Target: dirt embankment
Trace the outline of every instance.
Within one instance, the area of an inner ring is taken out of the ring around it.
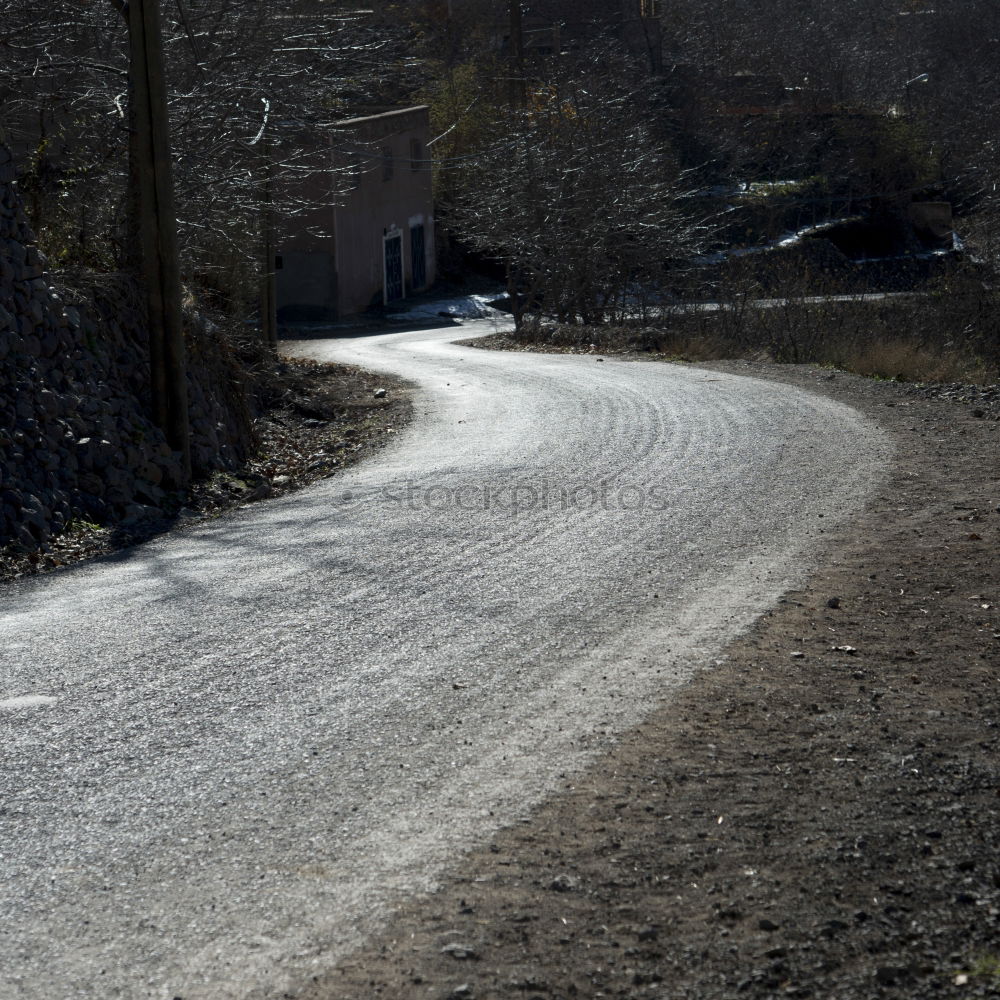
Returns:
[[[411,418],[410,387],[399,380],[348,366],[297,360],[261,361],[262,371],[250,372],[256,383],[258,414],[251,425],[256,446],[243,463],[196,480],[187,490],[170,494],[158,509],[143,517],[105,525],[77,520],[38,549],[0,549],[0,582],[46,572],[119,551],[158,535],[254,502],[292,492],[360,461],[389,441]]]
[[[406,904],[368,948],[293,995],[297,1000],[618,997],[706,1000],[743,997],[896,998],[1000,996],[1000,427],[993,412],[922,396],[902,386],[813,370],[733,363],[727,369],[815,388],[875,416],[897,441],[897,461],[869,509],[838,537],[803,591],[786,594],[773,611],[586,773],[569,776],[562,794],[455,866],[432,896]]]

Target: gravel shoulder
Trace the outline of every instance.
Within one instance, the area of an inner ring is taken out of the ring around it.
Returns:
[[[850,529],[832,537],[828,556],[801,591],[786,593],[776,607],[586,773],[567,775],[561,794],[455,865],[436,892],[407,904],[366,948],[293,995],[297,1000],[368,998],[636,997],[685,998],[776,997],[898,998],[1000,996],[1000,733],[1000,424],[996,407],[974,408],[924,390],[803,367],[735,362],[711,367],[815,389],[876,418],[897,442],[898,460],[882,491]]]

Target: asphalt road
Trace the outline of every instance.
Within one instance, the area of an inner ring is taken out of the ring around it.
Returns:
[[[693,670],[709,665],[727,640],[805,573],[834,527],[866,501],[888,459],[888,446],[876,427],[841,404],[785,386],[676,366],[484,351],[448,345],[467,328],[301,343],[293,350],[401,374],[417,384],[416,419],[380,457],[317,487],[151,543],[112,561],[75,569],[0,590],[0,998],[221,1000],[279,996],[359,943],[397,897],[431,887],[444,864],[502,823],[514,822]]]

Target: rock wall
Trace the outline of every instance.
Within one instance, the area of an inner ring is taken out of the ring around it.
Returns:
[[[0,546],[41,547],[73,517],[106,524],[152,514],[171,499],[164,488],[178,473],[178,460],[151,419],[147,341],[142,304],[134,286],[121,275],[75,275],[55,286],[26,219],[5,151],[0,147]],[[244,373],[219,331],[192,312],[186,320],[193,463],[197,473],[238,466],[252,445],[252,422]]]

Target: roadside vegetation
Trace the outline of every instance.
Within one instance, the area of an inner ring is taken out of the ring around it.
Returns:
[[[310,138],[337,118],[420,102],[431,105],[440,272],[453,282],[483,270],[506,284],[519,333],[534,339],[546,324],[601,326],[657,316],[662,338],[690,344],[681,353],[711,354],[747,344],[776,356],[837,361],[849,340],[863,339],[864,315],[875,318],[868,340],[879,339],[898,320],[917,332],[912,339],[897,324],[884,350],[899,355],[902,338],[919,357],[953,350],[988,369],[997,350],[991,320],[1000,202],[996,188],[1000,13],[988,0],[961,0],[943,7],[918,0],[851,0],[837,5],[771,0],[767,14],[742,0],[636,4],[635,15],[598,16],[585,7],[407,0],[362,11],[346,3],[269,5],[262,0],[190,1],[161,9],[175,173],[181,274],[188,297],[241,321],[255,318],[269,269],[268,232],[278,218],[286,227],[310,208],[286,181],[329,169]],[[84,6],[60,0],[41,11],[8,4],[0,93],[5,131],[19,152],[19,183],[40,248],[53,266],[127,271],[135,255],[127,29],[118,0]],[[755,299],[863,292],[927,292],[924,305],[863,310],[792,307],[765,315],[744,306]],[[679,319],[668,307],[679,298],[726,303],[718,316]],[[808,327],[791,336],[780,329],[795,316]],[[809,230],[792,251],[778,245]],[[939,206],[934,224],[919,207]]]
[[[909,382],[956,382],[986,384],[1000,381],[1000,306],[996,290],[959,270],[918,293],[824,294],[811,287],[807,294],[789,289],[785,295],[765,294],[758,286],[744,285],[725,289],[711,302],[676,304],[658,308],[624,322],[595,325],[557,323],[537,315],[513,333],[489,338],[482,346],[508,346],[533,349],[613,353],[635,353],[675,361],[690,362],[740,358],[821,365],[872,377]]]
[[[758,5],[683,0],[662,13],[663,62],[653,74],[642,52],[616,45],[609,30],[594,44],[564,44],[558,59],[536,36],[526,50],[505,49],[508,60],[484,59],[452,20],[436,29],[418,3],[408,8],[430,49],[449,38],[423,92],[451,156],[438,167],[439,214],[453,268],[489,267],[506,286],[518,345],[536,347],[639,350],[679,358],[767,357],[778,362],[816,362],[882,378],[987,382],[1000,376],[996,278],[997,156],[989,125],[997,120],[997,10],[979,0],[964,0],[945,9],[920,2],[837,5],[836,10],[775,0],[764,18]]]

